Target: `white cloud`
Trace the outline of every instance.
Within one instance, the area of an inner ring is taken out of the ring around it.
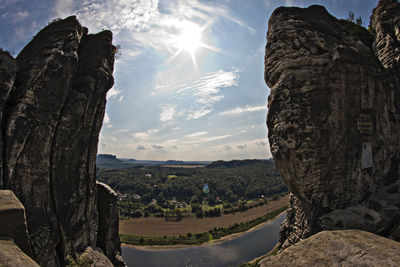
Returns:
[[[133,133],[132,136],[133,137],[136,139],[144,140],[149,139],[150,136],[154,134],[159,132],[159,129],[150,129],[145,132],[141,132]]]
[[[146,132],[149,134],[154,134],[159,132],[159,129],[150,129]]]
[[[123,100],[124,96],[122,94],[122,90],[115,88],[117,87],[112,87],[107,93],[107,100],[112,99],[117,99],[119,103],[120,102]]]
[[[160,120],[161,122],[165,122],[169,121],[173,119],[176,111],[175,110],[175,106],[170,105],[166,105],[162,107],[162,112],[160,114]]]
[[[136,132],[138,133],[133,133],[132,136],[133,137],[137,139],[143,140],[144,139],[148,139],[149,135],[145,132]]]
[[[15,23],[16,23],[23,20],[29,16],[30,14],[29,12],[25,10],[26,11],[19,11],[11,15],[12,19],[12,22]]]
[[[157,80],[159,81],[156,86],[156,90],[160,92],[167,92],[171,94],[174,93],[174,101],[179,100],[176,102],[186,103],[190,103],[191,108],[186,110],[186,120],[198,119],[205,116],[214,110],[214,105],[223,99],[225,97],[220,89],[238,85],[239,74],[239,70],[235,69],[228,71],[221,69],[217,71],[207,73],[199,77],[194,77],[190,76],[182,79],[177,78],[176,76],[169,72],[159,73]],[[163,113],[169,110],[168,106],[163,108]],[[175,108],[174,111],[173,115],[175,115]]]
[[[202,108],[199,110],[194,110],[190,111],[186,118],[188,119],[186,120],[198,119],[212,112],[214,110],[212,109]]]
[[[220,115],[233,115],[240,114],[245,112],[249,112],[262,111],[262,110],[266,111],[266,106],[262,105],[260,106],[251,106],[239,107],[231,110],[225,111],[220,113]]]
[[[110,29],[117,35],[125,31],[130,36],[131,40],[123,42],[135,43],[140,49],[125,52],[126,54],[136,56],[148,48],[174,53],[176,49],[172,46],[174,37],[189,23],[195,23],[199,26],[203,26],[213,20],[221,19],[230,21],[246,29],[252,34],[256,31],[242,20],[234,15],[227,5],[219,4],[214,2],[206,4],[195,0],[186,0],[164,1],[162,9],[159,8],[159,0],[126,0],[122,1],[116,0],[78,1],[70,0],[57,0],[53,8],[56,14],[63,17],[67,14],[76,14],[81,23],[90,29],[91,32],[95,32],[105,29]]]
[[[206,135],[209,133],[206,131],[200,131],[202,132],[198,132],[186,135],[186,137],[190,137],[188,138],[192,137],[196,137],[204,135]]]
[[[110,119],[107,113],[105,113],[103,121],[104,124],[109,124],[110,123]]]
[[[147,29],[152,18],[158,15],[158,0],[127,0],[123,1],[115,0],[104,0],[92,1],[86,0],[81,3],[75,12],[79,20],[92,31],[98,31],[104,28],[112,30],[115,32],[126,29],[129,30],[139,31]],[[65,0],[60,0],[57,2],[62,2]]]
[[[72,12],[74,4],[74,0],[56,0],[53,7],[53,11],[55,12],[56,17],[63,18],[72,14],[74,12]]]

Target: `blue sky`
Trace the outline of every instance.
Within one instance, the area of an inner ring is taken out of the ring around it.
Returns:
[[[330,13],[340,18],[346,18],[350,10],[363,19],[364,26],[368,25],[371,12],[378,0],[321,0],[317,1],[299,0],[222,0],[218,1],[184,0],[52,0],[0,0],[0,46],[17,54],[35,33],[55,18],[64,18],[73,14],[93,33],[110,28],[114,34],[114,43],[121,46],[121,54],[115,64],[115,84],[108,94],[106,113],[99,141],[98,153],[108,153],[127,158],[163,160],[171,159],[182,160],[224,160],[254,158],[271,158],[265,123],[269,90],[263,79],[264,48],[266,43],[267,22],[273,10],[279,6],[295,6],[306,7],[313,4],[323,4]]]

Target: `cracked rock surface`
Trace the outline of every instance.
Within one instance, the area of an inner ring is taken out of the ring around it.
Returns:
[[[268,101],[269,108],[267,122],[270,146],[278,171],[292,193],[286,220],[281,229],[281,245],[285,248],[324,229],[344,229],[351,227],[367,230],[379,225],[379,234],[392,237],[399,225],[399,221],[392,223],[390,216],[397,216],[399,207],[395,208],[395,202],[384,202],[385,207],[374,208],[367,203],[374,203],[374,197],[383,192],[382,188],[396,183],[400,178],[400,70],[399,66],[400,28],[400,4],[394,0],[380,0],[371,17],[370,31],[349,21],[336,19],[321,6],[311,6],[307,8],[282,7],[275,10],[269,19],[265,60],[265,79],[271,91]],[[353,220],[334,221],[340,213],[343,217],[352,216]],[[321,217],[332,213],[332,220]],[[388,222],[386,229],[382,222]]]
[[[52,23],[40,31],[15,59],[2,52],[0,56],[0,89],[2,93],[0,97],[0,117],[1,121],[0,148],[2,153],[0,157],[0,188],[12,190],[25,207],[29,238],[34,260],[42,266],[63,266],[66,262],[66,257],[75,253],[82,253],[86,247],[96,245],[98,225],[97,192],[95,177],[95,159],[97,152],[98,136],[101,128],[105,110],[107,92],[113,85],[113,71],[115,48],[112,44],[112,32],[106,31],[91,35],[73,16]]]

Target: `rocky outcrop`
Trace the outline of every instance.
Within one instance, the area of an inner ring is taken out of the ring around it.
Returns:
[[[112,262],[116,266],[125,266],[125,265],[121,257],[121,252],[119,234],[119,221],[117,203],[117,194],[107,185],[101,182],[97,182],[97,205],[99,218],[99,222],[97,240],[97,247],[101,248],[105,254]]]
[[[0,237],[4,237],[12,239],[17,246],[26,254],[30,256],[32,255],[31,248],[28,239],[27,227],[24,207],[16,197],[12,191],[8,190],[0,190]]]
[[[85,249],[85,251],[80,255],[79,255],[75,261],[76,265],[74,266],[82,266],[101,267],[110,267],[114,266],[111,262],[102,252],[97,249],[93,249],[92,247],[89,247]]]
[[[280,266],[284,267],[301,266],[393,266],[397,266],[400,261],[400,243],[368,232],[357,230],[343,230],[341,231],[323,231],[286,249],[281,253],[275,256],[265,258],[259,262],[259,266]]]
[[[39,265],[34,261],[19,248],[12,240],[8,240],[0,239],[0,266],[15,267],[19,267],[23,266],[26,267],[39,267]]]
[[[29,239],[34,259],[42,266],[61,266],[65,264],[67,256],[82,252],[87,246],[95,246],[97,240],[98,220],[95,172],[95,162],[97,151],[98,137],[105,111],[106,94],[113,84],[112,72],[116,48],[112,44],[112,32],[106,31],[93,35],[87,33],[87,29],[81,26],[74,16],[52,23],[39,32],[27,46],[20,52],[15,61],[2,55],[0,61],[13,67],[1,66],[0,70],[2,75],[0,80],[2,93],[0,101],[1,130],[0,137],[2,175],[0,179],[2,188],[12,190],[22,203],[26,211]]]
[[[332,219],[341,211],[344,217],[350,214],[358,218],[360,227],[383,224],[388,215],[397,216],[399,207],[394,203],[385,202],[386,207],[374,208],[372,203],[383,187],[396,183],[400,178],[400,90],[398,60],[400,4],[393,0],[381,0],[372,17],[371,32],[351,22],[334,18],[322,6],[311,6],[307,8],[279,8],[274,11],[269,20],[265,61],[265,79],[271,90],[268,103],[269,107],[267,121],[270,146],[278,171],[292,193],[287,218],[281,229],[281,246],[286,247],[324,229],[346,228],[346,222],[339,223],[322,216],[335,212]],[[378,233],[388,236],[399,226],[399,220]]]
[[[13,57],[8,53],[0,50],[0,121],[3,121],[4,112],[3,110],[6,102],[13,87],[16,75],[17,69],[17,65]],[[3,174],[4,170],[3,157],[0,157],[0,188],[4,187],[3,186]],[[4,144],[3,135],[4,134],[0,133],[0,151],[3,151]]]

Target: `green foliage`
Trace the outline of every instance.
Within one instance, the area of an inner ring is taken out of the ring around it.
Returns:
[[[285,206],[250,221],[249,222],[237,223],[227,227],[217,227],[207,232],[197,233],[195,234],[189,233],[185,235],[175,236],[140,236],[120,234],[121,242],[128,244],[139,245],[177,245],[175,244],[190,245],[201,244],[209,241],[215,239],[219,239],[224,236],[246,231],[254,227],[259,224],[267,221],[275,217],[284,211],[289,207]]]
[[[4,53],[12,57],[14,57],[12,56],[16,53],[14,51],[10,51],[2,48],[1,46],[0,48],[0,52],[3,53]]]
[[[277,171],[273,162],[269,161],[254,160],[241,165],[231,167],[227,167],[223,165],[206,168],[168,168],[156,166],[148,167],[139,166],[128,169],[97,169],[97,179],[109,185],[122,193],[131,195],[136,194],[141,196],[140,202],[146,205],[155,199],[160,206],[167,201],[175,197],[177,201],[181,202],[185,201],[187,204],[194,203],[199,203],[204,199],[211,205],[226,201],[232,203],[239,201],[241,199],[257,199],[262,195],[269,197],[289,191],[286,186],[282,181]],[[204,184],[208,184],[210,191],[206,196],[202,191]],[[148,172],[152,177],[145,176]]]
[[[67,256],[67,259],[69,263],[67,266],[70,267],[90,267],[91,265],[88,259],[84,257],[83,258],[81,254],[80,256],[73,257],[71,256]]]
[[[355,16],[353,12],[351,11],[350,10],[348,16],[347,20],[354,22],[354,18]]]
[[[362,23],[362,19],[361,16],[357,17],[356,22],[356,24],[362,26],[363,22]]]

